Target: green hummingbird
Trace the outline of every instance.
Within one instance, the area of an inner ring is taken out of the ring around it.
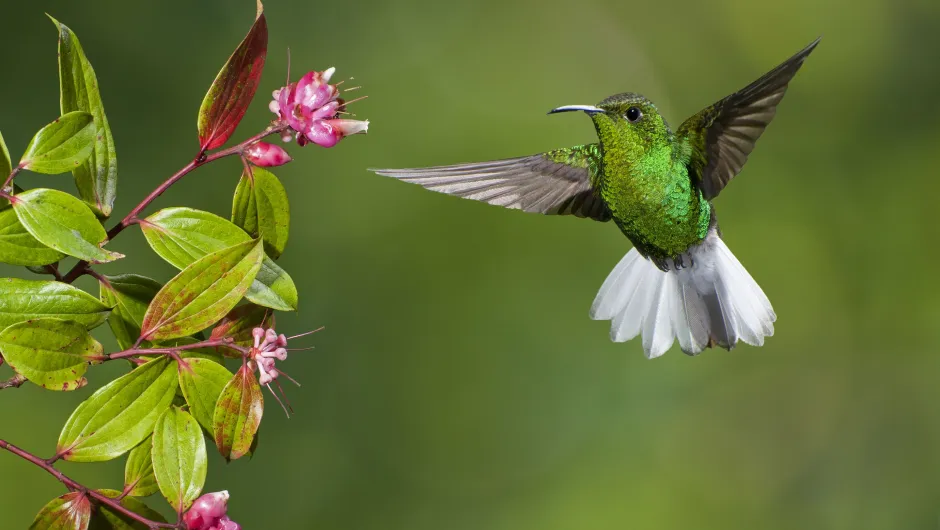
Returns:
[[[613,95],[594,105],[572,105],[555,108],[548,114],[583,110],[593,121],[599,142],[512,159],[416,169],[372,169],[376,173],[420,185],[428,189],[513,209],[544,214],[573,215],[603,222],[612,220],[634,245],[604,281],[591,307],[590,317],[599,320],[611,320],[611,339],[620,343],[640,335],[647,358],[662,356],[677,339],[683,352],[693,355],[716,345],[730,350],[738,340],[758,347],[773,333],[776,316],[767,296],[722,241],[712,201],[740,170],[773,117],[789,83],[821,39],[817,40],[754,82],[688,118],[674,133],[651,101],[632,92]]]

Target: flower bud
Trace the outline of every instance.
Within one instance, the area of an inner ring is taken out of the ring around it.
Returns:
[[[248,147],[244,152],[244,157],[253,164],[260,167],[274,167],[283,165],[293,160],[284,149],[276,145],[260,141]]]
[[[209,493],[198,498],[184,515],[183,520],[186,526],[187,530],[212,530],[219,527],[218,524],[222,518],[229,520],[226,516],[227,506],[229,495],[227,491],[220,491],[222,492]]]

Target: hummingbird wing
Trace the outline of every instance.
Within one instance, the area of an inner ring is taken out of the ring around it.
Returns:
[[[591,168],[598,152],[597,143],[523,157],[494,161],[412,169],[371,169],[377,174],[420,185],[430,190],[513,209],[545,214],[572,215],[606,221],[611,220],[611,212],[592,186]]]
[[[691,117],[682,124],[677,132],[677,139],[687,141],[693,149],[689,163],[690,175],[708,200],[716,197],[732,178],[740,172],[756,142],[775,115],[776,107],[783,98],[790,81],[819,42],[819,37],[814,42],[745,88],[728,96]]]

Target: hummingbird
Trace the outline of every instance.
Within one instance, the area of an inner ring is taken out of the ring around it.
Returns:
[[[603,222],[612,221],[634,246],[605,279],[589,311],[594,320],[611,320],[611,340],[625,343],[641,334],[645,356],[656,359],[670,349],[677,339],[682,351],[693,356],[714,345],[729,350],[739,341],[759,347],[773,334],[776,315],[768,298],[723,241],[712,202],[743,167],[757,141],[772,120],[790,82],[819,41],[815,41],[744,88],[689,117],[674,132],[650,100],[637,93],[614,94],[595,105],[571,105],[554,108],[549,114],[574,111],[587,113],[597,131],[597,142],[512,159],[412,169],[372,169],[375,173],[420,185],[427,189],[508,208],[543,214],[576,216]]]

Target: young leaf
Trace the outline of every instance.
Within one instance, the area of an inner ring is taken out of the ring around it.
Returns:
[[[109,307],[82,290],[61,282],[37,280],[26,280],[15,278],[0,278],[0,329],[16,323],[34,319],[53,318],[78,322],[90,330],[104,322],[110,311]]]
[[[164,357],[149,362],[118,378],[100,389],[76,408],[64,426],[57,444],[57,452],[67,460],[82,462],[89,462],[109,460],[117,457],[131,449],[150,435],[157,419],[165,411],[172,401],[178,385],[176,362]]]
[[[263,412],[263,398],[260,386],[252,370],[245,363],[228,384],[224,387],[216,405],[213,417],[213,434],[215,442],[222,456],[229,460],[237,459],[247,454],[252,446],[252,442],[260,424]]]
[[[148,436],[145,440],[135,447],[129,452],[125,468],[124,490],[129,496],[142,497],[151,495],[159,490],[154,474],[151,455],[152,445],[152,437]]]
[[[82,492],[71,492],[54,499],[45,505],[37,515],[30,527],[30,530],[85,530],[89,528],[92,507],[88,496]]]
[[[153,250],[164,259],[177,268],[183,268],[207,254],[250,239],[244,231],[229,221],[211,213],[188,208],[168,208],[157,212],[140,223],[142,231]],[[282,311],[291,311],[297,308],[297,293],[295,285],[289,275],[265,255],[260,271],[245,296],[254,303]]]
[[[108,217],[112,210],[116,194],[117,180],[117,161],[113,137],[104,110],[95,73],[82,48],[77,37],[68,27],[49,16],[59,32],[58,45],[61,113],[65,114],[72,111],[86,111],[94,117],[95,135],[93,150],[85,162],[72,170],[76,185],[83,200],[101,217]]]
[[[105,282],[99,282],[99,296],[102,302],[114,308],[107,320],[119,346],[123,349],[131,348],[139,336],[142,322],[148,306],[162,286],[159,282],[143,276],[132,274],[125,274],[114,276],[104,276]]]
[[[12,164],[8,149],[3,138],[2,134],[0,134],[0,178],[6,179],[12,171]]]
[[[258,87],[265,61],[268,36],[267,24],[259,4],[259,9],[256,20],[246,36],[222,68],[210,87],[199,109],[197,126],[200,146],[203,151],[216,148],[224,144],[232,134],[244,115]]]
[[[14,324],[0,331],[0,351],[11,368],[35,384],[51,390],[74,390],[85,385],[87,381],[84,376],[89,363],[100,358],[103,352],[102,345],[92,338],[84,326],[76,322],[56,319],[39,319]]]
[[[196,419],[205,429],[211,433],[213,429],[213,416],[216,404],[223,388],[232,379],[233,374],[221,364],[209,360],[197,358],[185,359],[179,368],[179,382],[190,411]]]
[[[104,229],[90,209],[80,200],[64,192],[51,189],[38,188],[13,196],[13,207],[21,223],[32,236],[47,246],[74,257],[93,263],[103,263],[122,258],[121,254],[100,248],[107,240],[107,235]]]
[[[95,127],[92,114],[86,112],[76,111],[67,113],[38,131],[29,144],[26,151],[20,161],[19,166],[38,173],[55,174],[73,170],[84,162],[93,151],[95,139]]]
[[[178,514],[184,512],[200,494],[205,482],[207,471],[207,453],[203,434],[197,421],[188,413],[177,407],[170,407],[163,414],[154,427],[152,456],[154,472],[161,492]]]
[[[98,504],[92,515],[89,530],[148,530],[147,526],[140,522],[132,519],[125,515],[116,511],[104,504]],[[160,523],[166,523],[166,519],[159,513],[151,509],[142,500],[128,496],[120,499],[120,504],[125,508],[152,521]],[[96,491],[112,499],[120,496],[121,492],[115,490],[104,489]]]
[[[223,317],[243,296],[260,269],[263,252],[261,242],[249,240],[204,256],[184,269],[158,292],[149,306],[142,323],[141,337],[145,340],[160,340],[187,336],[206,328]]]
[[[252,346],[254,341],[252,330],[264,323],[267,328],[275,328],[275,318],[269,309],[253,304],[246,304],[237,307],[231,311],[212,329],[210,339],[217,339],[231,337],[237,345]]]
[[[232,211],[232,222],[254,236],[264,238],[266,253],[275,260],[282,254],[288,240],[290,216],[288,199],[284,187],[274,174],[266,170],[255,167],[243,173],[235,192]]]

